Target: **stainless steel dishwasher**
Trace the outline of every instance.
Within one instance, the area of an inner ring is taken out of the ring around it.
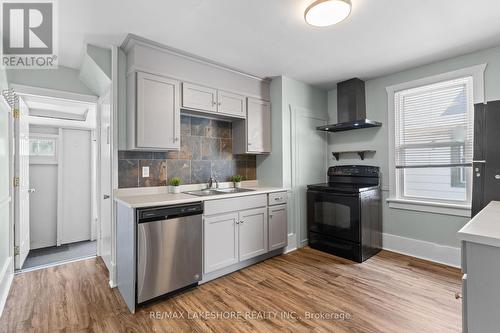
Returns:
[[[203,207],[202,203],[196,203],[143,209],[137,210],[137,290],[136,295],[138,304],[197,285],[202,275],[202,219]]]

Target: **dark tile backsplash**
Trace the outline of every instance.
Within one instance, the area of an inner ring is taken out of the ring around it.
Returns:
[[[256,180],[256,157],[252,155],[232,155],[232,126],[231,122],[182,115],[181,120],[181,151],[159,152],[127,151],[119,151],[119,188],[136,187],[165,186],[171,177],[180,177],[184,184],[206,183],[211,176],[222,182],[228,181],[231,176],[237,174],[242,176],[244,180]],[[142,166],[150,166],[150,177],[142,178]]]

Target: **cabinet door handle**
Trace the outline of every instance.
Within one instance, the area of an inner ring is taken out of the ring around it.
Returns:
[[[243,224],[244,222],[244,220],[240,220],[240,222],[238,223]]]
[[[461,293],[457,292],[456,294],[455,292],[455,299],[459,299],[463,297],[462,296]]]
[[[180,138],[176,137],[174,138],[174,142],[176,142],[180,140],[178,139]]]

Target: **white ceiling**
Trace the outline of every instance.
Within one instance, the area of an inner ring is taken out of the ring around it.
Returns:
[[[351,15],[347,20],[335,26],[324,28],[313,28],[303,21],[303,10],[314,0],[64,0],[59,2],[59,44],[60,64],[75,68],[79,67],[82,57],[84,42],[90,42],[99,45],[120,44],[129,32],[242,70],[263,77],[284,75],[329,89],[338,81],[354,77],[367,79],[500,44],[500,0],[352,0],[353,8]]]

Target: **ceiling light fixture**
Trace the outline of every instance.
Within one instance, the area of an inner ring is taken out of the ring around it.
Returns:
[[[305,21],[309,24],[313,26],[319,27],[323,27],[333,25],[338,23],[346,19],[349,15],[351,11],[351,0],[317,0],[307,7],[304,15]]]

